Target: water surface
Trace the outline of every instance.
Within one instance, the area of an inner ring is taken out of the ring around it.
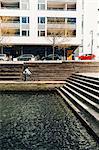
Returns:
[[[0,94],[0,142],[1,150],[99,150],[99,147],[92,137],[89,135],[85,129],[67,106],[62,102],[62,98],[54,92],[36,92],[32,93],[12,93],[14,94],[8,93],[4,94],[4,93]]]

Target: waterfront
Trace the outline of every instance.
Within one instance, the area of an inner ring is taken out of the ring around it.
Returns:
[[[99,147],[93,139],[87,132],[76,117],[74,115],[62,101],[61,97],[54,92],[43,91],[41,92],[35,92],[14,93],[13,94],[9,93],[5,93],[0,94],[0,111],[1,109],[0,118],[0,126],[1,133],[0,131],[1,150],[98,150],[99,148]]]

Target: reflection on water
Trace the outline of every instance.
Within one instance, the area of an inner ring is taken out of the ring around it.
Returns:
[[[36,93],[6,94],[0,94],[0,130],[1,130],[0,135],[0,142],[1,150],[99,150],[99,148],[95,141],[94,141],[92,137],[90,137],[86,131],[82,126],[79,121],[73,114],[65,105],[60,103],[62,100],[60,96],[53,92],[52,93],[48,92],[38,92],[40,93]]]

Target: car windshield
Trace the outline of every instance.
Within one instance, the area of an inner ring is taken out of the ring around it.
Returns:
[[[33,55],[31,54],[27,54],[19,56],[20,57],[33,57]]]
[[[83,54],[85,55],[81,55],[84,56],[91,56],[93,54]]]
[[[87,54],[87,56],[92,56],[92,54]]]

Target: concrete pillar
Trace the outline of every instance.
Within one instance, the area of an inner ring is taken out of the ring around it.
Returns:
[[[65,10],[67,10],[67,3],[65,3],[64,11]]]
[[[23,45],[20,49],[20,52],[22,56],[23,54]]]
[[[1,46],[0,51],[1,54],[3,54],[3,46]]]

